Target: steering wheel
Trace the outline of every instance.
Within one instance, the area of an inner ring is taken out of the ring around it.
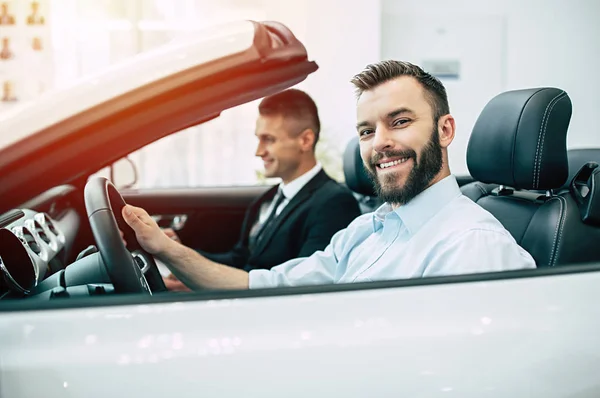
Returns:
[[[146,252],[138,243],[134,232],[126,223],[121,214],[125,201],[114,185],[104,177],[94,177],[86,184],[84,194],[86,209],[90,224],[98,249],[116,293],[149,293],[167,291],[153,256]],[[118,231],[122,231],[129,248],[126,248]]]

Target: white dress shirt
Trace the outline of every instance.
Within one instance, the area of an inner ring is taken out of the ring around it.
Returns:
[[[425,190],[408,203],[393,210],[390,204],[386,203],[373,213],[364,214],[353,221],[347,228],[336,233],[324,251],[318,251],[309,257],[291,260],[269,270],[252,270],[249,275],[249,288],[255,288],[386,280],[535,268],[535,262],[531,255],[518,245],[512,236],[494,216],[462,194],[454,176],[449,176]]]

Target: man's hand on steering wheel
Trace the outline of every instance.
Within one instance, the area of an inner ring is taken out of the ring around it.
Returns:
[[[124,220],[134,231],[138,242],[145,251],[151,254],[155,255],[165,251],[174,241],[165,234],[154,220],[144,209],[126,204],[122,209],[122,215]]]
[[[107,179],[103,177],[94,177],[87,181],[84,192],[84,199],[91,230],[93,235],[104,266],[117,293],[150,293],[167,291],[155,261],[153,254],[157,254],[168,247],[164,243],[177,244],[162,233],[158,227],[145,211],[127,206],[121,195],[113,184]]]

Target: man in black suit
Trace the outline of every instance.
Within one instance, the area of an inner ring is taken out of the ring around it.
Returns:
[[[259,268],[269,269],[292,258],[306,257],[326,247],[335,233],[344,228],[360,214],[358,204],[350,190],[330,178],[322,169],[315,156],[315,147],[319,138],[320,122],[316,105],[310,96],[298,89],[290,89],[263,99],[260,104],[255,133],[259,141],[256,153],[263,161],[266,178],[281,178],[281,183],[273,187],[251,204],[247,210],[239,241],[231,251],[224,253],[201,253],[210,260],[247,270]],[[184,285],[170,276],[165,282],[170,290],[185,290]],[[171,230],[164,231],[178,241],[177,235]]]

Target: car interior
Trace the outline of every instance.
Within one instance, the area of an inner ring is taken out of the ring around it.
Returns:
[[[124,202],[144,207],[167,227],[176,221],[181,239],[189,246],[211,251],[226,251],[236,240],[246,206],[269,186],[203,189],[199,192],[173,191],[149,192],[125,191],[121,194],[107,179],[93,178],[86,183],[85,192],[70,185],[56,187],[0,217],[0,268],[4,277],[0,283],[0,293],[3,299],[31,297],[46,300],[57,298],[97,296],[115,293],[133,293],[152,294],[166,291],[154,260],[138,246],[124,248],[117,228],[125,230],[128,243],[136,241],[128,233],[118,211]],[[566,149],[566,136],[572,111],[570,97],[562,90],[555,88],[539,88],[505,92],[492,99],[480,114],[469,141],[467,159],[470,176],[456,176],[464,194],[494,215],[535,259],[539,268],[599,261],[600,253],[596,247],[600,237],[600,149]],[[372,211],[381,204],[375,195],[359,154],[358,139],[353,138],[343,154],[345,183],[354,192],[364,213]]]

